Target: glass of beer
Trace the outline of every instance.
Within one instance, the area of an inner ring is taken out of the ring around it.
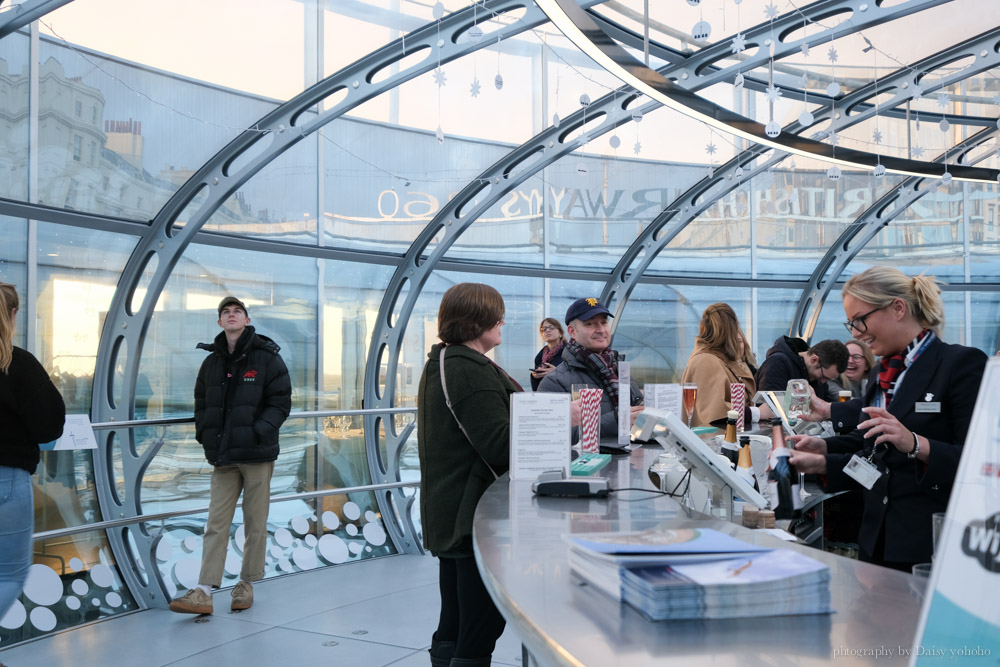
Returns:
[[[694,383],[684,383],[682,388],[683,390],[683,408],[687,418],[687,423],[689,428],[691,428],[697,393],[697,385]]]
[[[838,396],[839,402],[848,402],[852,397],[852,392],[848,390],[840,390]]]
[[[571,400],[580,400],[580,390],[589,388],[589,384],[583,383],[581,384],[571,384]]]

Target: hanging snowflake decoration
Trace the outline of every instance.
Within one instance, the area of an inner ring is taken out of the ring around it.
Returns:
[[[802,55],[808,57],[810,54],[810,47],[808,43],[803,43],[801,47],[801,51]]]
[[[745,51],[747,47],[747,43],[745,35],[742,33],[738,33],[733,39],[731,49],[732,53],[741,53]]]
[[[938,107],[944,109],[949,105],[950,100],[950,96],[946,94],[942,93],[937,96],[936,101]]]
[[[876,129],[873,133],[873,142],[876,144],[881,144],[883,140],[883,134],[880,130]]]
[[[769,102],[773,103],[777,103],[782,96],[782,91],[776,86],[772,85],[767,86],[766,92],[766,96]]]
[[[639,155],[641,151],[641,143],[637,141],[634,145],[633,150],[633,151],[635,155]]]
[[[716,145],[713,143],[709,143],[706,147],[705,149],[706,153],[710,155],[714,155],[716,153],[717,149]]]
[[[925,151],[924,147],[918,146],[914,146],[911,150],[912,156],[918,159],[922,157]]]
[[[835,146],[839,145],[839,137],[838,132],[834,131],[829,133],[827,138],[830,145]]]
[[[481,86],[480,81],[475,77],[470,87],[470,93],[473,98],[478,97],[481,91]]]
[[[911,94],[911,98],[913,101],[917,101],[921,99],[923,95],[922,87],[915,85],[913,90]]]
[[[775,5],[776,4],[771,3],[766,6],[764,10],[765,15],[769,19],[775,19],[779,15],[779,11]]]
[[[831,46],[828,51],[828,58],[831,63],[836,63],[839,57],[837,51],[835,47]]]
[[[433,75],[434,80],[436,84],[440,87],[446,86],[446,80],[447,78],[445,73],[441,67],[439,67],[434,70]]]

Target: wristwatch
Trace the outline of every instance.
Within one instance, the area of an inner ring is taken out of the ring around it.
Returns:
[[[916,459],[918,454],[919,454],[920,448],[918,437],[916,433],[912,433],[914,442],[914,446],[911,452],[907,453],[906,456],[910,459]]]

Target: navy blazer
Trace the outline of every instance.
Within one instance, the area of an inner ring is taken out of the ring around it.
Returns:
[[[888,409],[905,427],[929,440],[929,458],[927,464],[911,459],[890,444],[884,455],[877,456],[883,474],[870,490],[865,490],[842,471],[852,456],[849,452],[865,449],[864,433],[858,429],[846,435],[828,438],[827,473],[826,487],[832,490],[861,488],[864,500],[864,512],[858,538],[859,545],[866,554],[874,555],[878,537],[884,526],[885,540],[884,561],[903,563],[930,562],[932,552],[932,513],[945,511],[957,471],[987,359],[983,351],[934,339],[906,371]],[[864,398],[865,406],[873,405],[878,380],[869,382]],[[940,402],[940,412],[917,412],[916,404]]]

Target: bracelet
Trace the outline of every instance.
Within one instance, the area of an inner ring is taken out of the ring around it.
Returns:
[[[916,459],[919,453],[920,449],[918,437],[916,433],[912,432],[914,444],[913,450],[905,455],[910,459]]]

